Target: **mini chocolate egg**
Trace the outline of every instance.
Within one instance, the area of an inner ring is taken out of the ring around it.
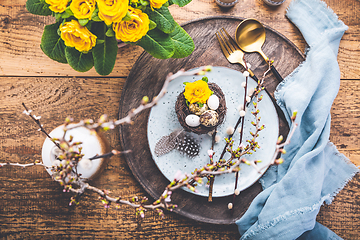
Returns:
[[[211,95],[207,101],[207,103],[208,107],[212,110],[216,110],[219,106],[219,98],[214,94],[212,95]]]
[[[189,108],[190,112],[195,114],[196,115],[200,115],[207,110],[208,110],[208,108],[207,104],[203,104],[203,105],[201,108],[197,103],[193,103],[189,105]]]
[[[189,114],[185,119],[185,123],[190,127],[196,127],[200,125],[200,117],[194,114]]]
[[[212,127],[218,124],[219,120],[219,116],[217,112],[212,110],[207,110],[201,115],[200,116],[200,123],[205,126],[208,127]]]

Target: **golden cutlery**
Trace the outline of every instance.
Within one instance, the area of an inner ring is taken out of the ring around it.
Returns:
[[[244,61],[244,52],[242,51],[234,40],[223,27],[217,32],[215,34],[218,40],[223,53],[227,59],[230,63],[238,63],[242,65],[249,73],[252,78],[256,81],[258,81],[257,77],[254,74],[251,70],[251,69],[247,68]]]
[[[260,22],[255,19],[246,19],[240,23],[237,28],[235,34],[235,38],[236,42],[241,49],[246,52],[258,52],[271,67],[273,73],[280,83],[283,79],[270,61],[270,59],[266,56],[262,50],[262,47],[265,41],[266,37],[265,28]]]

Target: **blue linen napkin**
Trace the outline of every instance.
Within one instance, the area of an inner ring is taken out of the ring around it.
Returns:
[[[333,198],[359,170],[343,155],[339,153],[334,145],[329,142],[330,128],[330,111],[332,103],[336,96],[340,85],[340,73],[337,61],[337,54],[340,40],[347,27],[321,0],[294,0],[290,5],[287,11],[287,17],[298,27],[309,46],[306,56],[306,60],[278,86],[275,96],[289,123],[293,111],[298,111],[296,122],[300,125],[295,132],[290,144],[285,147],[287,153],[283,155],[284,163],[280,165],[271,167],[260,180],[264,190],[254,199],[246,213],[236,223],[242,236],[241,239],[267,239],[342,239],[333,232],[316,221],[316,216],[324,202],[330,204]]]

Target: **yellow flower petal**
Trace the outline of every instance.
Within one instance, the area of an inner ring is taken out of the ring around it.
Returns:
[[[211,96],[212,92],[205,81],[201,80],[199,80],[192,83],[187,83],[185,86],[185,90],[184,95],[185,99],[189,101],[191,105],[191,103],[197,103],[195,102],[202,103],[206,103],[207,99]]]
[[[64,41],[66,46],[73,47],[79,51],[82,52],[87,52],[93,48],[96,44],[96,39],[97,39],[96,35],[92,34],[86,27],[80,25],[78,21],[74,20],[69,21],[71,22],[65,22],[64,24],[60,25],[61,37]]]
[[[139,9],[135,9],[129,6],[128,10],[130,14],[131,18],[131,20],[127,21],[115,22],[113,25],[113,29],[115,33],[116,38],[121,40],[124,42],[135,42],[139,40],[144,36],[145,36],[149,29],[149,25],[150,23],[148,15],[144,13],[140,10]]]

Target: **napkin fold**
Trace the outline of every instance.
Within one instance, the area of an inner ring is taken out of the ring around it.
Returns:
[[[280,165],[270,167],[260,180],[263,190],[253,201],[245,214],[236,223],[242,236],[241,239],[278,239],[342,239],[333,232],[316,221],[316,217],[323,202],[330,204],[333,198],[359,170],[345,156],[338,152],[335,146],[329,141],[330,129],[330,114],[331,106],[338,92],[340,83],[340,72],[337,60],[338,47],[343,34],[347,30],[347,26],[320,0],[296,0],[291,2],[286,15],[300,30],[309,47],[306,54],[306,60],[278,85],[275,96],[290,125],[290,117],[294,111],[298,111],[296,121],[299,125],[294,134],[289,145],[284,148],[288,152],[282,156],[284,163]]]

